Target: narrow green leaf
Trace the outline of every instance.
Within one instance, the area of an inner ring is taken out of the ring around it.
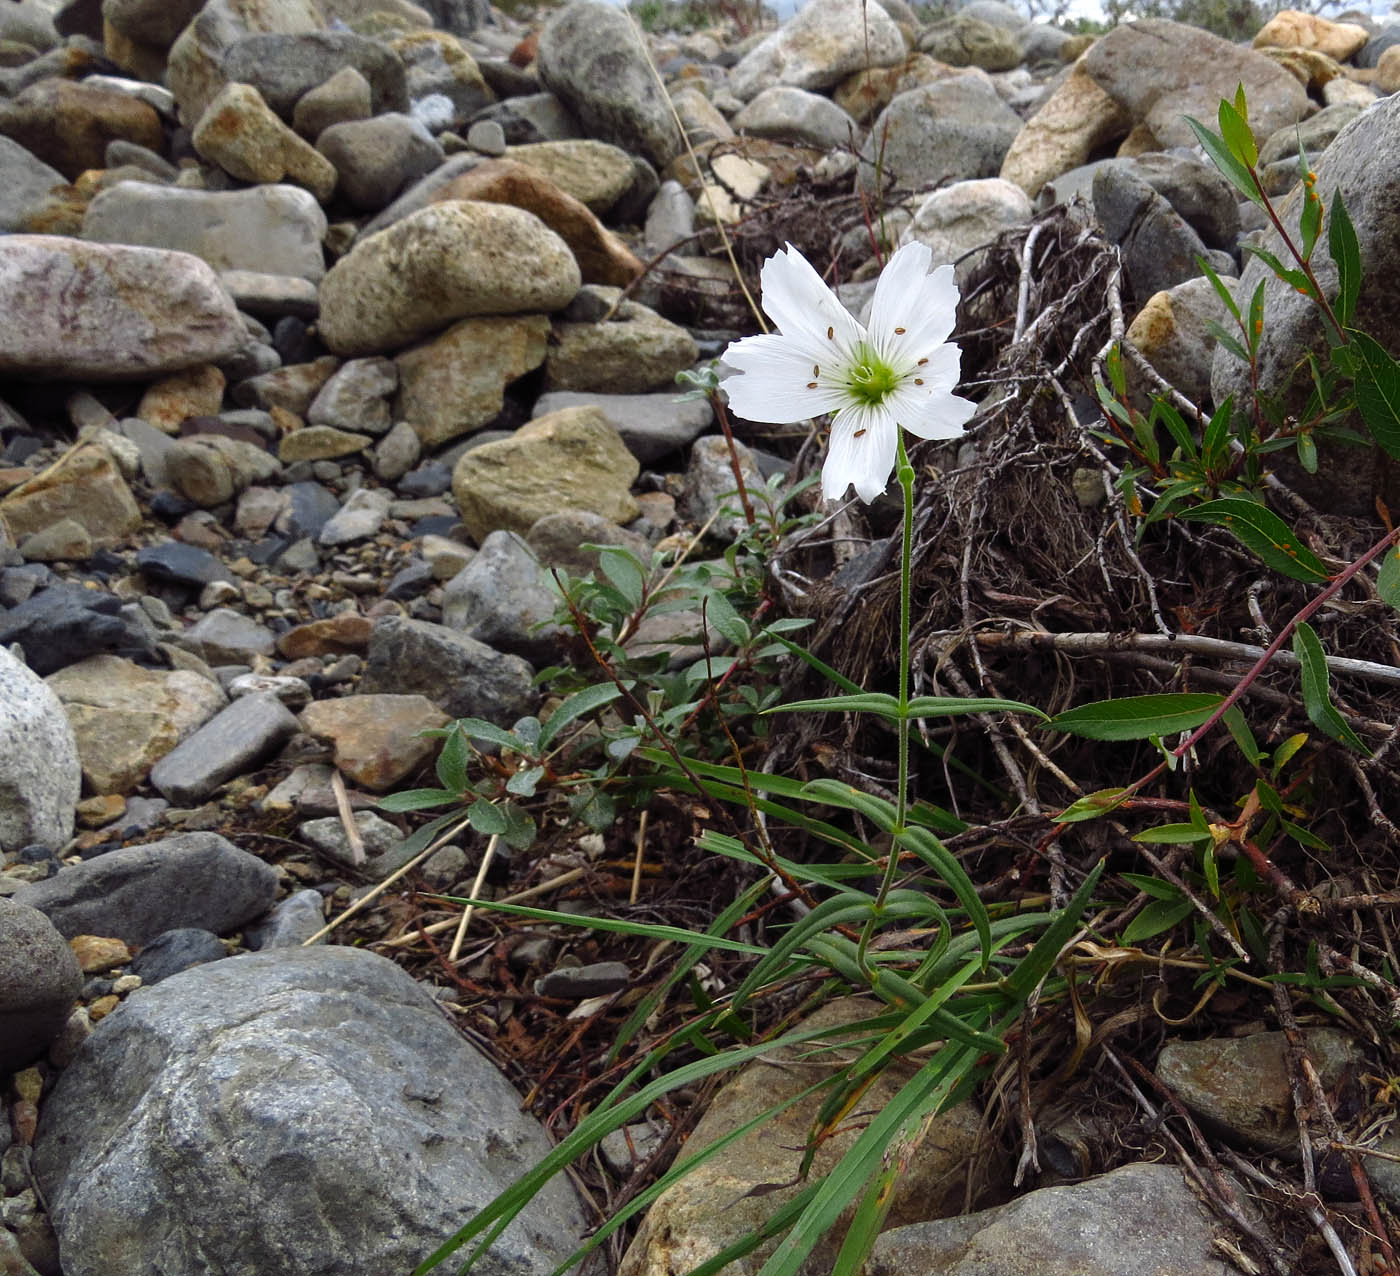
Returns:
[[[1241,245],[1245,251],[1263,260],[1277,276],[1302,294],[1312,297],[1312,284],[1306,274],[1300,270],[1285,266],[1281,260],[1270,251],[1256,244],[1245,243]]]
[[[460,797],[458,791],[429,788],[418,788],[387,795],[379,799],[377,804],[381,809],[393,812],[403,812],[427,809],[458,801]]]
[[[602,683],[584,688],[568,696],[554,711],[543,725],[540,734],[538,744],[541,749],[547,749],[563,728],[580,717],[596,710],[618,698],[623,693],[615,683]]]
[[[1331,701],[1329,691],[1329,677],[1324,649],[1314,630],[1306,622],[1298,622],[1293,635],[1293,650],[1301,664],[1301,681],[1305,708],[1310,721],[1332,738],[1348,745],[1369,757],[1370,751],[1341,716]]]
[[[1105,861],[1100,859],[1086,876],[1084,881],[1035,943],[1030,951],[1006,978],[1006,986],[1018,1003],[1023,1003],[1041,983],[1059,959],[1063,949],[1079,926],[1083,913],[1089,906],[1093,893],[1104,870]]]
[[[1329,253],[1338,270],[1339,292],[1334,304],[1334,310],[1340,323],[1345,326],[1352,322],[1359,294],[1361,281],[1361,265],[1358,239],[1339,188],[1334,191],[1328,219]]]
[[[1150,844],[1192,844],[1212,841],[1212,835],[1208,832],[1202,832],[1191,823],[1174,823],[1145,830],[1134,835],[1132,841]]]
[[[1351,329],[1349,334],[1354,355],[1355,396],[1358,409],[1376,442],[1392,457],[1400,459],[1400,364],[1376,341],[1366,333]]]
[[[1078,799],[1055,816],[1057,822],[1068,824],[1082,822],[1098,818],[1116,809],[1127,798],[1127,790],[1120,788],[1111,788],[1094,792]]]
[[[1237,703],[1225,712],[1223,720],[1236,744],[1251,765],[1257,765],[1265,755],[1259,747]]]
[[[723,594],[716,590],[704,595],[704,612],[709,623],[730,643],[737,647],[743,647],[749,642],[751,635],[748,624]]]
[[[899,703],[897,698],[889,694],[873,692],[858,692],[847,695],[809,699],[776,705],[766,713],[795,712],[836,712],[871,713],[892,721],[900,720]]]
[[[457,724],[465,733],[470,741],[479,747],[479,741],[518,751],[522,742],[518,737],[488,721],[476,718],[464,718],[458,720]]]
[[[1233,155],[1223,139],[1190,116],[1185,116],[1186,120],[1206,154],[1224,176],[1245,198],[1263,208],[1264,202],[1261,193],[1246,167]]]
[[[1065,711],[1051,719],[1048,725],[1052,728],[1094,740],[1111,741],[1142,739],[1190,730],[1204,723],[1225,698],[1215,693],[1167,693],[1113,699],[1093,702]]]
[[[1237,322],[1241,321],[1241,314],[1232,292],[1206,257],[1198,255],[1194,258],[1198,267],[1211,283],[1222,303]]]
[[[1239,498],[1222,498],[1181,512],[1176,516],[1184,520],[1205,522],[1224,527],[1268,566],[1293,579],[1308,582],[1322,582],[1329,578],[1325,567],[1312,551],[1302,544],[1282,520],[1263,505]]]
[[[1302,242],[1302,256],[1305,261],[1310,259],[1321,229],[1323,209],[1320,197],[1309,187],[1304,184],[1304,204],[1300,217],[1300,231]],[[1306,152],[1300,150],[1300,166],[1305,179],[1308,172]]]
[[[1120,942],[1125,945],[1132,945],[1151,938],[1175,926],[1193,911],[1194,907],[1190,899],[1182,897],[1173,901],[1157,900],[1145,906],[1121,933]]]
[[[1215,321],[1211,320],[1206,323],[1207,333],[1231,354],[1242,362],[1249,362],[1249,353],[1240,343],[1237,336],[1228,331]]]
[[[1177,887],[1156,877],[1130,872],[1123,872],[1118,875],[1137,889],[1155,899],[1164,900],[1178,900],[1182,894]]]
[[[922,696],[910,700],[908,716],[913,720],[982,712],[1010,712],[1031,714],[1047,722],[1049,717],[1034,706],[1021,702],[991,698],[969,698]]]
[[[599,567],[606,579],[615,586],[634,610],[641,606],[645,593],[645,574],[642,566],[634,554],[625,548],[614,546],[605,546],[599,550]]]

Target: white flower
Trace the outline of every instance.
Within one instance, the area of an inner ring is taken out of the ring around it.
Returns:
[[[805,258],[790,244],[767,260],[761,272],[762,306],[780,333],[746,338],[729,345],[722,360],[731,374],[722,383],[732,409],[755,422],[792,423],[824,413],[834,413],[822,479],[823,496],[837,500],[853,484],[862,501],[871,502],[884,491],[895,462],[899,427],[925,439],[958,437],[976,405],[952,393],[960,376],[960,349],[946,340],[954,326],[958,293],[951,264],[929,272],[933,254],[927,246],[913,241],[892,254],[877,283],[868,330],[847,311]]]

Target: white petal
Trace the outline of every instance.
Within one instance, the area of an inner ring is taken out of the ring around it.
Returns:
[[[842,305],[820,276],[795,247],[788,243],[785,251],[780,251],[768,259],[761,272],[762,307],[785,336],[797,336],[816,343],[826,358],[847,357],[864,338],[864,330]]]
[[[840,408],[848,402],[848,396],[829,384],[812,388],[814,360],[806,342],[776,335],[763,335],[740,340],[727,347],[722,361],[727,369],[735,369],[735,374],[724,376],[721,385],[734,412],[752,421],[779,423],[796,422]]]
[[[895,463],[898,429],[893,417],[882,407],[871,407],[863,405],[842,410],[833,421],[827,456],[822,473],[822,495],[829,500],[843,497],[848,487],[854,485],[859,497],[868,504],[884,492]]]
[[[928,274],[932,255],[927,246],[914,241],[900,248],[890,259],[880,277],[871,311],[870,333],[885,358],[901,366],[913,363],[944,342],[953,330],[959,296],[952,265],[942,265]]]
[[[961,436],[967,423],[975,415],[978,404],[950,393],[938,393],[930,397],[920,394],[917,401],[906,401],[899,392],[887,401],[892,411],[896,413],[901,425],[912,434],[925,439],[949,439]]]

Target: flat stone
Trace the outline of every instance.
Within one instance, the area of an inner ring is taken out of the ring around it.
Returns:
[[[336,767],[351,780],[376,792],[386,791],[438,750],[437,741],[420,737],[421,730],[444,726],[450,721],[438,707],[421,695],[363,694],[312,703],[301,713],[301,726],[312,735],[329,741],[334,745]]]
[[[298,278],[315,283],[326,273],[321,242],[327,231],[327,220],[314,195],[296,186],[275,184],[235,191],[207,191],[124,181],[94,197],[83,219],[83,238],[92,241],[143,246],[191,253],[218,271],[245,271]]]
[[[141,992],[102,1024],[47,1098],[34,1161],[70,1276],[114,1272],[218,1270],[228,1276],[290,1276],[406,1272],[550,1151],[550,1142],[495,1066],[469,1046],[426,990],[386,958],[340,945],[250,954],[194,967]],[[551,1181],[493,1245],[488,1270],[546,1273],[565,1261],[584,1233],[585,1221],[566,1179]]]
[[[354,492],[346,502],[322,527],[317,537],[317,544],[332,547],[365,539],[376,534],[386,517],[390,500],[389,494],[380,490],[361,488]]]
[[[216,608],[207,612],[186,634],[187,641],[201,651],[209,664],[241,663],[252,657],[272,655],[274,648],[274,636],[267,627],[239,612],[226,608]]]
[[[153,766],[150,779],[155,788],[172,803],[183,806],[198,803],[216,791],[225,782],[252,769],[282,746],[297,730],[297,721],[277,697],[261,693],[238,698]]]
[[[177,434],[182,423],[188,418],[218,414],[227,382],[224,373],[210,363],[195,366],[159,379],[146,389],[135,412],[135,416],[168,434]]]
[[[129,793],[145,779],[151,767],[228,703],[220,686],[192,671],[146,669],[118,656],[98,655],[49,675],[48,684],[63,704],[74,735],[85,782],[90,790],[100,795]]]
[[[65,517],[51,523],[47,527],[23,537],[17,548],[25,562],[82,562],[92,557],[94,550],[93,540],[87,529],[74,519]]]
[[[163,131],[159,115],[151,106],[125,93],[105,86],[61,78],[47,78],[26,88],[0,106],[0,132],[26,148],[30,153],[74,182],[85,170],[103,168],[107,143],[122,138],[157,151],[163,146]]]
[[[222,562],[206,550],[176,541],[168,541],[155,545],[143,547],[136,555],[136,566],[150,581],[180,586],[194,591],[214,581],[232,581],[232,576]]]
[[[0,615],[0,647],[19,642],[29,668],[43,676],[95,654],[112,652],[145,653],[153,649],[148,636],[121,616],[121,602],[116,596],[74,585],[55,585],[38,591]]]
[[[338,816],[304,821],[297,829],[298,837],[327,855],[345,865],[358,865],[343,822]],[[371,811],[355,811],[353,820],[370,863],[376,858],[391,854],[404,843],[405,837],[396,826]]]
[[[220,70],[228,80],[254,86],[273,111],[288,120],[307,95],[351,71],[367,87],[366,115],[407,110],[409,101],[403,62],[379,40],[347,30],[321,30],[295,34],[265,33],[247,35],[231,44],[223,54]]]
[[[324,900],[320,893],[307,888],[296,892],[275,904],[272,910],[256,923],[245,928],[244,941],[249,949],[258,951],[266,949],[289,948],[298,949],[324,926]]]
[[[635,168],[626,151],[595,139],[570,139],[525,144],[508,148],[506,158],[535,172],[557,189],[581,203],[598,216],[606,215],[628,190],[635,179]]]
[[[13,899],[43,911],[65,937],[83,934],[112,936],[130,945],[142,945],[164,931],[185,926],[197,926],[223,935],[265,912],[277,894],[277,875],[273,868],[216,833],[185,833],[144,845],[115,850],[61,870],[53,877],[21,887]]]
[[[1286,1058],[1287,1044],[1283,1032],[1256,1032],[1244,1037],[1169,1042],[1162,1048],[1156,1068],[1157,1077],[1201,1120],[1230,1137],[1277,1155],[1297,1147],[1297,1125]],[[1325,1090],[1334,1091],[1349,1077],[1354,1079],[1365,1064],[1364,1055],[1348,1035],[1333,1029],[1311,1029],[1304,1033],[1310,1055]]]
[[[295,660],[332,654],[360,653],[366,649],[374,624],[370,618],[350,613],[305,623],[294,627],[278,638],[277,649],[285,659]]]
[[[811,0],[778,29],[753,46],[730,71],[729,87],[740,100],[747,101],[775,83],[813,90],[829,89],[851,74],[867,68],[896,65],[904,60],[908,50],[897,24],[877,5],[872,7],[852,5],[841,0]]]
[[[698,359],[698,348],[688,332],[639,303],[623,300],[610,319],[603,322],[555,322],[545,368],[550,389],[615,394],[639,394],[673,385],[676,373],[691,367]],[[584,295],[591,295],[611,305],[617,291],[597,285],[585,285]]]
[[[83,443],[67,451],[59,461],[0,499],[0,522],[15,541],[41,531],[62,519],[71,519],[87,531],[96,545],[109,545],[122,541],[140,525],[141,513],[116,461],[106,448],[96,443]]]
[[[81,792],[81,775],[73,734],[59,699],[35,672],[17,659],[0,643],[0,755],[7,759],[4,776],[0,781],[0,852],[17,849],[35,842],[57,849],[73,835],[75,805]]]
[[[327,425],[308,425],[284,435],[279,443],[278,457],[285,465],[303,461],[328,460],[359,454],[375,441],[370,435],[346,431]]]
[[[536,980],[534,986],[536,995],[573,1000],[609,995],[627,988],[632,980],[631,972],[624,962],[608,961],[575,967],[560,967]]]
[[[331,426],[341,430],[382,436],[391,428],[390,399],[399,385],[398,367],[393,361],[380,357],[348,360],[325,382],[304,414],[311,425]]]
[[[558,659],[569,630],[551,623],[560,603],[560,593],[525,541],[516,533],[498,529],[483,539],[478,553],[448,582],[443,593],[443,623],[498,650],[517,653],[539,666]]]
[[[69,945],[78,961],[81,971],[85,974],[103,973],[128,964],[132,956],[130,949],[124,941],[115,937],[80,934],[70,937]]]
[[[0,263],[0,309],[8,318],[0,332],[0,373],[24,377],[111,380],[144,379],[203,363],[220,362],[238,352],[247,338],[237,312],[212,270],[197,258],[184,253],[93,243],[58,236],[13,235],[5,237]]]

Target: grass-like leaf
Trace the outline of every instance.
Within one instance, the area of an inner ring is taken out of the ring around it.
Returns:
[[[1334,305],[1334,310],[1340,323],[1345,327],[1353,321],[1361,283],[1361,265],[1358,239],[1339,189],[1334,192],[1329,212],[1328,223],[1329,254],[1337,267],[1339,290]]]

